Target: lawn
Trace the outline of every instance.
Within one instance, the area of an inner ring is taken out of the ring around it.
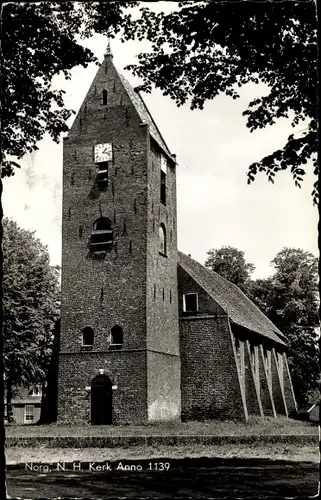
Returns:
[[[310,462],[319,463],[319,451],[317,445],[304,445],[298,446],[294,444],[276,444],[263,446],[251,445],[235,445],[231,446],[223,445],[212,446],[202,445],[166,446],[139,446],[124,448],[89,448],[79,449],[57,448],[30,448],[14,447],[6,449],[6,459],[7,465],[19,464],[29,462],[37,463],[80,462],[99,462],[123,460],[141,460],[150,459],[152,460],[164,458],[168,460],[173,459],[196,458],[261,458],[273,460],[283,460],[301,462]]]
[[[142,426],[71,426],[54,424],[45,426],[35,425],[22,426],[12,425],[6,427],[6,436],[17,442],[6,449],[7,464],[12,464],[32,461],[38,463],[72,462],[76,461],[87,462],[94,461],[98,462],[118,460],[126,460],[153,459],[165,457],[169,459],[212,457],[233,458],[268,458],[274,460],[283,460],[319,462],[318,438],[318,426],[308,422],[302,422],[282,417],[274,419],[253,417],[246,421],[212,421],[180,423],[161,423]],[[93,446],[89,441],[95,440],[104,441],[103,437],[107,438],[124,438],[124,445],[117,439],[115,444],[99,443]],[[216,443],[206,443],[196,440],[194,436],[215,436]],[[137,438],[152,437],[144,443],[144,439],[138,439],[135,446],[127,443],[126,437],[133,437]],[[169,446],[165,441],[168,436],[178,436],[177,443]],[[19,438],[31,438],[31,444],[21,443]],[[43,442],[47,438],[54,443]],[[248,443],[243,442],[248,437]],[[234,440],[233,444],[227,441]]]
[[[290,436],[318,436],[318,425],[308,422],[303,422],[283,417],[274,418],[270,417],[263,418],[257,417],[250,417],[248,421],[217,421],[191,422],[181,423],[177,422],[157,423],[144,425],[96,426],[83,426],[51,424],[49,425],[10,425],[6,426],[6,436],[15,438],[22,437],[93,437],[160,436],[267,436],[271,435]]]

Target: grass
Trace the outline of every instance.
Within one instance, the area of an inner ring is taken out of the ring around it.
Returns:
[[[272,446],[260,446],[236,445],[230,446],[220,445],[216,446],[196,445],[174,446],[170,447],[162,446],[140,446],[125,448],[93,448],[77,449],[55,448],[23,448],[15,447],[6,449],[6,459],[7,465],[30,462],[36,463],[51,464],[59,462],[98,462],[124,460],[135,460],[158,459],[165,458],[168,460],[173,459],[196,458],[261,458],[275,460],[281,460],[319,463],[319,453],[317,445],[306,445],[298,447],[297,445],[285,444],[282,445],[276,444]]]
[[[248,421],[213,421],[178,423],[171,422],[150,424],[143,426],[82,426],[50,424],[45,426],[35,425],[22,426],[12,425],[6,427],[6,436],[18,442],[6,449],[7,464],[29,462],[42,463],[69,462],[78,461],[85,462],[98,461],[135,460],[163,458],[173,459],[206,457],[211,458],[268,458],[274,460],[282,460],[319,462],[319,453],[317,441],[318,428],[315,424],[288,419],[284,417],[270,418],[251,417]],[[185,436],[232,436],[236,443],[228,444],[224,440],[216,444],[207,444],[188,441],[167,447],[160,438],[157,445],[152,439],[149,443],[137,443],[136,446],[116,444],[107,448],[106,444],[93,448],[91,443],[84,444],[84,440],[108,437],[114,438],[127,436],[142,437]],[[250,438],[247,444],[238,443],[237,437],[243,438],[247,436],[255,437],[255,443]],[[19,443],[19,438],[36,438],[32,445]],[[52,445],[41,443],[45,438],[54,438]],[[67,438],[69,444],[64,443],[60,438]],[[274,440],[268,440],[268,436],[274,436]],[[316,440],[315,444],[311,442],[311,437]]]
[[[211,421],[178,423],[180,422],[166,422],[142,425],[98,426],[82,426],[53,424],[47,425],[30,425],[26,426],[16,425],[10,425],[6,426],[6,436],[15,438],[24,437],[103,437],[108,436],[112,437],[133,436],[203,436],[207,435],[214,436],[264,436],[269,435],[314,436],[318,436],[318,427],[316,424],[289,419],[282,417],[275,418],[269,417],[264,418],[256,417],[250,417],[248,421]]]

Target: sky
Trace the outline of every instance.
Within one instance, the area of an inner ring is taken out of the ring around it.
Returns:
[[[275,184],[269,183],[264,173],[258,175],[254,183],[248,185],[246,174],[249,165],[283,146],[288,136],[293,130],[288,119],[281,119],[273,126],[250,133],[242,113],[252,99],[268,90],[261,84],[250,84],[240,89],[241,98],[234,100],[222,94],[206,103],[203,110],[190,110],[188,104],[178,108],[173,100],[156,90],[149,94],[142,95],[171,152],[177,154],[177,192],[178,248],[204,264],[208,249],[232,246],[244,251],[246,260],[255,264],[254,278],[265,278],[274,272],[269,263],[283,247],[297,247],[318,256],[317,239],[317,208],[313,206],[311,194],[314,180],[311,167],[300,190],[295,187],[290,172],[284,171],[277,174]],[[13,219],[23,228],[33,230],[37,236],[48,248],[53,266],[61,263],[62,154],[62,140],[56,145],[49,136],[45,136],[36,152],[25,156],[21,162],[22,168],[11,178],[4,180],[3,205],[4,215]],[[65,89],[65,105],[77,112],[98,69],[93,63],[85,69],[80,67],[73,68],[71,80],[66,81],[63,76],[56,76],[54,86]],[[137,62],[136,55],[149,49],[147,42],[132,42],[121,43],[118,38],[111,42],[115,65],[135,87],[140,81],[122,68],[126,65]],[[96,35],[85,43],[102,62],[108,39],[101,35]],[[171,10],[172,2],[159,2],[150,6],[155,10]]]

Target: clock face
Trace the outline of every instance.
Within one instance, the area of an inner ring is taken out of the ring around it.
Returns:
[[[112,144],[110,143],[105,143],[103,144],[99,144],[95,145],[94,150],[94,159],[95,163],[105,162],[108,161],[112,160]]]

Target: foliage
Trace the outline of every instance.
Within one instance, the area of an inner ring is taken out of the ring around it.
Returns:
[[[190,101],[191,109],[203,107],[205,102],[223,92],[234,99],[239,97],[238,88],[249,82],[262,83],[268,85],[268,94],[252,100],[243,115],[247,117],[247,125],[251,131],[273,125],[280,117],[290,117],[293,127],[301,124],[300,134],[291,134],[283,148],[250,165],[247,174],[249,184],[254,180],[257,172],[265,172],[272,183],[278,171],[289,169],[297,186],[301,186],[307,162],[312,159],[314,173],[318,175],[317,154],[317,44],[315,3],[309,0],[276,2],[259,2],[236,0],[232,2],[211,0],[180,2],[178,9],[168,14],[151,12],[147,7],[141,9],[141,18],[136,21],[127,23],[124,39],[141,39],[147,37],[151,44],[151,52],[138,55],[138,64],[127,67],[144,80],[141,89],[150,92],[152,83],[176,101],[178,106]],[[312,194],[317,202],[317,181]]]
[[[205,263],[205,266],[216,272],[241,288],[245,290],[250,278],[251,273],[255,270],[255,266],[251,263],[246,263],[244,256],[244,252],[239,250],[236,248],[228,246],[224,246],[219,249],[212,249],[207,252],[208,257]]]
[[[39,240],[35,238],[34,233],[20,228],[13,220],[3,219],[3,328],[4,334],[4,358],[6,385],[9,395],[14,386],[26,385],[27,387],[43,380],[49,363],[52,347],[52,332],[55,321],[59,314],[59,272],[57,268],[50,266],[48,251]]]
[[[78,65],[85,67],[96,59],[91,51],[78,43],[96,33],[114,35],[122,30],[123,40],[148,38],[152,45],[152,53],[139,55],[139,64],[128,66],[143,79],[142,89],[150,91],[152,82],[180,105],[191,99],[191,108],[202,108],[205,102],[223,92],[235,99],[239,96],[237,88],[249,82],[262,82],[269,86],[269,94],[253,100],[244,112],[250,131],[272,125],[279,117],[291,117],[293,127],[300,124],[304,127],[300,136],[291,134],[283,148],[250,165],[248,172],[248,182],[253,182],[258,171],[265,172],[272,183],[278,171],[290,169],[296,185],[300,186],[306,172],[304,166],[312,158],[315,175],[319,172],[316,160],[317,142],[317,71],[316,16],[314,3],[308,0],[263,3],[238,1],[231,2],[203,1],[180,2],[175,11],[168,14],[151,12],[148,8],[141,9],[141,17],[135,22],[127,10],[138,3],[130,0],[122,2],[69,2],[7,3],[2,10],[2,143],[1,161],[3,166],[2,176],[10,176],[19,165],[18,161],[27,153],[37,149],[37,144],[46,130],[57,143],[61,133],[67,131],[66,121],[74,112],[64,106],[63,91],[52,89],[52,78],[62,72],[68,80],[72,68]],[[317,183],[312,194],[317,201]]]
[[[289,344],[289,363],[299,406],[303,406],[307,403],[309,396],[317,386],[320,375],[317,334],[315,329],[319,326],[318,315],[318,265],[317,258],[310,253],[300,249],[290,248],[285,248],[277,254],[272,263],[276,270],[275,274],[267,279],[262,279],[252,282],[249,293],[250,297],[269,318],[287,337]]]
[[[70,70],[77,65],[85,67],[96,59],[92,52],[78,43],[79,39],[88,37],[95,33],[106,33],[111,30],[115,33],[119,31],[121,23],[130,16],[123,14],[125,7],[135,6],[135,2],[97,2],[82,3],[76,2],[39,2],[7,3],[2,9],[2,65],[1,69],[2,79],[2,149],[1,154],[2,176],[14,175],[14,169],[19,167],[18,161],[27,153],[38,149],[37,145],[46,131],[57,143],[61,134],[69,129],[65,123],[74,111],[65,108],[63,98],[64,91],[52,89],[52,78],[61,73],[70,80]]]

